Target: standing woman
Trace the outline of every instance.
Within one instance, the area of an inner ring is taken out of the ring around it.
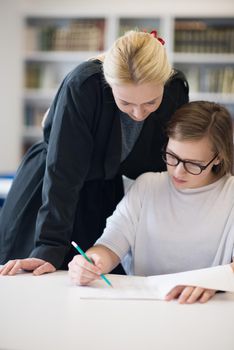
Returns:
[[[60,87],[50,108],[44,127],[44,140],[32,147],[25,156],[18,170],[11,189],[0,214],[0,264],[6,264],[0,270],[0,274],[14,274],[20,269],[30,270],[37,275],[63,268],[67,268],[67,264],[76,253],[70,243],[71,240],[77,241],[85,251],[101,236],[106,223],[106,218],[110,216],[123,195],[122,174],[133,179],[146,171],[165,171],[165,165],[161,158],[161,150],[166,142],[165,126],[176,109],[188,101],[188,84],[182,73],[172,70],[167,58],[163,40],[157,37],[157,32],[148,33],[136,31],[130,31],[115,41],[110,50],[102,57],[84,62],[67,75]]]

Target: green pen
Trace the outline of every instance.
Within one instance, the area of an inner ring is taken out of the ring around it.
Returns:
[[[93,264],[93,262],[85,253],[73,240],[71,243],[76,249],[86,260],[92,264]],[[101,274],[100,277],[111,287],[113,287],[111,283],[104,274]]]

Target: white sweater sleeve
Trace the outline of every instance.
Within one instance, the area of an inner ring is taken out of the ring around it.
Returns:
[[[107,220],[106,227],[101,237],[96,241],[95,245],[100,244],[106,246],[118,255],[122,259],[129,251],[133,249],[135,242],[136,231],[141,211],[142,203],[144,195],[144,190],[146,183],[146,174],[140,176],[134,183],[121,201],[116,208],[113,214]]]

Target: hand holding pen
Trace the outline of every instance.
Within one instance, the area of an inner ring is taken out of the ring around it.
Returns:
[[[106,284],[107,285],[111,287],[112,287],[111,283],[107,277],[103,274],[102,275],[101,266],[101,258],[97,255],[99,254],[92,254],[92,259],[86,255],[84,251],[74,242],[72,242],[72,244],[80,254],[80,255],[75,256],[71,262],[69,264],[69,274],[71,279],[73,283],[81,285],[86,285],[95,280],[98,279],[102,278]]]

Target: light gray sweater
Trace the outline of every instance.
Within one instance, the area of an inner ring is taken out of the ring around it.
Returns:
[[[234,176],[226,175],[214,183],[200,188],[179,190],[173,186],[167,172],[161,173],[147,173],[140,176],[134,183],[126,195],[117,207],[113,215],[108,218],[106,229],[96,244],[101,244],[109,248],[117,254],[122,261],[127,274],[144,275],[152,275],[172,273],[230,263],[233,257],[234,237]]]

